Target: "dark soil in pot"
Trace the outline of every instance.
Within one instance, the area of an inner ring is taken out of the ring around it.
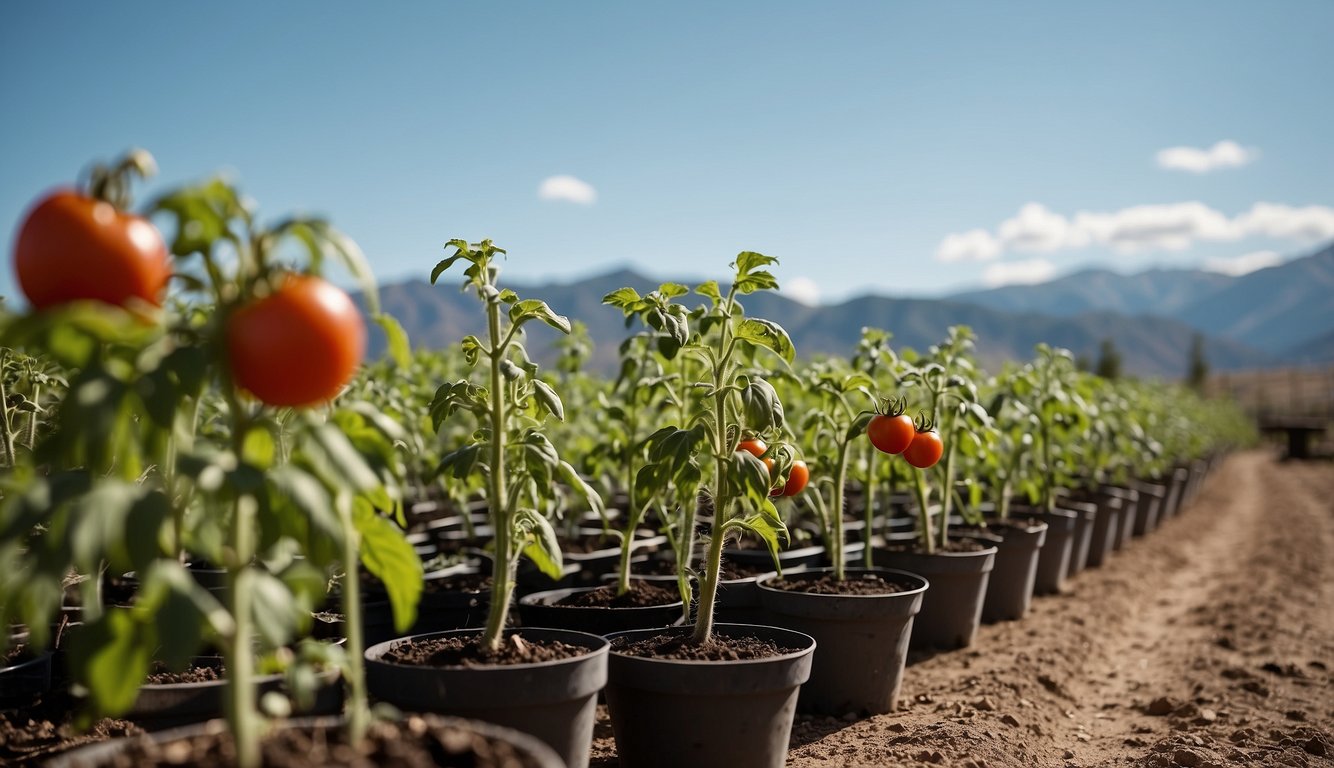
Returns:
[[[196,723],[222,716],[226,684],[224,667],[220,657],[201,656],[194,659],[186,670],[172,671],[156,666],[140,689],[134,705],[124,717],[149,730],[158,730]],[[311,709],[297,713],[311,715],[337,713],[342,707],[342,684],[338,669],[328,669],[319,673],[319,686]],[[281,674],[261,675],[256,680],[256,702],[267,692],[284,690],[284,678]]]
[[[876,561],[887,567],[920,575],[930,582],[931,588],[923,597],[921,609],[914,622],[910,647],[921,648],[953,649],[970,646],[981,620],[981,613],[990,574],[993,569],[997,547],[965,539],[951,539],[948,550],[927,554],[917,550],[916,545],[900,544],[880,548],[875,555]]]
[[[45,764],[51,757],[85,745],[111,740],[144,732],[130,721],[106,719],[97,721],[88,729],[81,731],[73,727],[72,720],[77,704],[66,691],[53,691],[35,705],[8,711],[0,711],[0,766],[36,766]]]
[[[722,561],[715,610],[715,621],[722,623],[745,624],[764,624],[768,622],[768,614],[761,604],[756,582],[760,578],[775,572],[772,558],[766,552],[765,558],[745,557],[739,560],[726,555]],[[796,555],[784,559],[785,553],[780,553],[780,561],[784,560],[783,574],[805,571],[809,566],[805,561],[809,554],[798,550]],[[823,548],[819,548],[818,558],[823,556]],[[696,585],[696,599],[699,589]]]
[[[1036,585],[1039,560],[1047,535],[1049,524],[1031,515],[1031,511],[1025,511],[1018,517],[989,521],[984,531],[998,538],[998,549],[983,605],[982,620],[989,623],[1022,619],[1028,612]]]
[[[483,652],[476,642],[482,633],[476,630],[460,630],[409,637],[372,646],[365,652],[367,684],[371,695],[407,711],[432,712],[487,721],[533,735],[552,747],[571,768],[582,768],[587,765],[595,717],[597,693],[607,681],[607,640],[593,634],[555,629],[527,628],[507,630],[499,652],[492,654]]]
[[[774,627],[714,624],[714,639],[709,646],[692,646],[688,640],[693,627],[627,632],[614,635],[606,695],[621,765],[625,768],[781,768],[785,762],[799,688],[809,677],[816,641],[807,635]]]
[[[840,716],[846,713],[888,713],[895,708],[915,616],[929,587],[925,578],[904,571],[848,569],[842,582],[835,579],[832,570],[823,569],[785,576],[767,578],[758,583],[762,601],[776,625],[812,636],[817,642],[810,679],[802,686],[798,706],[801,711]]]
[[[399,722],[373,722],[362,745],[354,748],[344,742],[341,724],[336,718],[290,721],[267,735],[262,744],[263,765],[296,768],[379,765],[412,768],[443,766],[450,768],[560,768],[563,764],[549,748],[532,738],[507,729],[458,719],[412,715]],[[72,753],[51,763],[54,768],[130,768],[186,764],[200,768],[232,768],[234,750],[223,722],[217,722],[98,745]]]
[[[567,629],[602,635],[620,631],[667,626],[683,618],[683,604],[673,576],[669,585],[632,581],[630,592],[617,596],[615,584],[587,588],[555,590],[530,594],[520,599],[517,610],[521,625]]]

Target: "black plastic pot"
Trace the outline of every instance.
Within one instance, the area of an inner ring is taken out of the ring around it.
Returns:
[[[1164,514],[1167,509],[1166,498],[1168,494],[1168,486],[1156,482],[1135,482],[1134,487],[1138,492],[1141,504],[1141,508],[1146,519],[1146,526],[1149,531],[1155,529],[1160,522],[1165,519]]]
[[[564,629],[600,635],[630,630],[665,627],[683,619],[684,604],[680,600],[660,606],[626,607],[589,607],[556,605],[559,601],[573,594],[593,591],[601,587],[587,587],[537,592],[520,598],[517,609],[520,622],[524,626]],[[672,590],[676,585],[675,577],[670,577]]]
[[[621,768],[783,768],[800,687],[809,678],[816,641],[808,635],[774,627],[747,625],[715,624],[714,634],[726,637],[758,637],[797,651],[768,659],[722,662],[659,660],[612,653],[609,662],[606,695],[616,739]],[[613,635],[611,639],[637,640],[661,634],[689,633],[690,627],[667,630],[640,630]]]
[[[1100,567],[1116,548],[1116,542],[1121,531],[1122,511],[1122,501],[1120,497],[1101,494],[1095,494],[1088,501],[1097,506],[1097,512],[1093,522],[1089,548],[1086,560],[1086,567]]]
[[[163,744],[223,733],[228,728],[224,720],[213,721],[132,737],[92,744],[59,756],[46,763],[47,768],[98,768],[114,764],[125,750],[144,739]],[[470,730],[490,740],[509,744],[518,753],[540,768],[566,768],[564,764],[553,750],[539,740],[514,730],[483,722],[425,714],[424,718],[432,726],[461,728]],[[286,721],[277,727],[288,728],[342,728],[343,720],[338,717],[310,717]]]
[[[12,709],[32,706],[38,698],[50,690],[52,678],[52,652],[44,651],[28,658],[21,658],[0,669],[0,709]]]
[[[132,709],[124,717],[135,722],[147,730],[157,731],[205,721],[223,716],[226,679],[192,683],[146,684],[141,686]],[[339,712],[344,701],[340,673],[336,668],[320,671],[318,678],[319,683],[312,708],[297,713],[304,715],[327,715]],[[284,691],[284,677],[279,674],[256,677],[256,703],[265,693]],[[223,659],[216,657],[199,657],[193,661],[197,664],[221,666]]]
[[[584,768],[588,762],[595,719],[597,695],[607,681],[608,641],[593,634],[555,629],[528,628],[505,631],[535,641],[554,640],[588,649],[588,653],[573,658],[539,663],[466,667],[434,667],[398,664],[383,660],[385,655],[398,644],[446,636],[479,637],[478,630],[463,630],[414,636],[377,644],[366,649],[366,681],[371,695],[407,711],[431,712],[485,721],[530,734],[553,748],[570,768]]]
[[[758,580],[772,573],[773,557],[765,550],[729,550],[724,550],[724,557],[733,563],[767,569],[753,576],[723,580],[718,584],[715,612],[715,621],[721,623],[746,624],[767,624],[769,619],[767,612],[762,605],[756,584]],[[825,553],[823,546],[813,545],[779,552],[778,557],[784,574],[801,572],[820,565]]]
[[[1031,525],[1017,523],[992,525],[988,527],[987,532],[1000,537],[994,567],[990,577],[982,611],[982,621],[992,622],[1022,619],[1027,614],[1034,592],[1040,555],[1046,541],[1049,523],[1039,521]],[[1027,516],[1022,511],[1019,516]]]
[[[762,602],[775,625],[814,637],[816,648],[810,678],[802,686],[798,706],[799,710],[835,716],[850,712],[887,713],[895,708],[913,625],[929,585],[927,580],[916,574],[888,569],[847,569],[844,574],[849,580],[872,573],[900,586],[902,591],[881,595],[832,595],[787,591],[770,586],[776,575],[760,580],[758,587]],[[818,569],[784,577],[794,581],[817,579],[833,569]]]
[[[909,550],[883,549],[875,551],[875,561],[887,567],[920,575],[930,582],[931,588],[923,597],[921,609],[914,622],[911,644],[914,648],[954,649],[970,646],[981,620],[981,613],[990,574],[993,569],[997,547],[993,544],[977,551],[965,552],[940,552],[929,554]]]
[[[1076,513],[1076,521],[1073,544],[1065,577],[1070,578],[1086,568],[1096,523],[1099,516],[1099,505],[1089,502],[1061,500],[1058,508]]]
[[[417,620],[406,634],[419,634],[484,626],[489,608],[490,591],[456,591],[433,588],[432,583],[467,574],[477,573],[477,569],[467,565],[458,565],[431,572],[424,576],[425,587],[418,605]],[[362,612],[363,636],[368,646],[404,635],[395,628],[391,603],[383,590],[368,586],[364,593]],[[343,634],[340,629],[336,629],[337,634]]]
[[[1059,593],[1065,584],[1078,542],[1078,522],[1082,512],[1071,510],[1058,509],[1051,512],[1043,512],[1036,516],[1048,525],[1045,540],[1039,552],[1034,584],[1034,594],[1039,595]]]

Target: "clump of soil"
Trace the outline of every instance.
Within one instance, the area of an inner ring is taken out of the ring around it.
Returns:
[[[483,648],[474,637],[447,637],[401,643],[390,649],[383,658],[388,662],[413,666],[450,667],[473,667],[547,662],[577,657],[589,653],[587,648],[551,640],[534,641],[526,640],[519,634],[512,634],[505,638],[498,649],[494,651]]]
[[[638,657],[690,661],[735,661],[765,659],[792,653],[798,650],[781,646],[771,641],[750,637],[737,638],[716,636],[704,644],[695,644],[688,635],[658,635],[634,641],[624,638],[613,641],[612,648],[616,653]]]
[[[877,574],[867,574],[855,575],[840,581],[832,574],[825,574],[816,579],[775,579],[764,583],[769,586],[784,591],[831,595],[881,595],[897,593],[906,590],[904,585],[888,580]]]
[[[474,572],[467,572],[436,579],[427,579],[422,586],[425,592],[435,593],[446,592],[474,593],[486,592],[491,589],[492,580],[490,575]]]
[[[20,661],[27,659],[30,655],[25,644],[20,643],[9,648],[0,659],[0,667],[7,667]]]
[[[56,692],[33,707],[0,713],[0,766],[37,766],[55,755],[79,746],[142,733],[142,729],[128,721],[104,719],[98,721],[86,732],[76,731],[71,724],[71,715],[74,710],[74,703],[66,693]]]
[[[598,535],[580,536],[569,538],[561,537],[560,541],[562,553],[586,554],[620,548],[621,544],[619,537],[611,534],[596,534]]]
[[[557,601],[554,605],[574,607],[619,608],[631,608],[661,606],[680,602],[680,593],[674,589],[669,589],[649,583],[631,581],[631,590],[621,595],[616,594],[616,585],[605,586],[589,591],[576,592]]]
[[[161,685],[199,683],[222,680],[225,675],[225,671],[221,663],[213,664],[204,663],[194,664],[185,670],[178,672],[172,671],[159,663],[155,663],[153,672],[148,675],[145,682],[154,685]]]
[[[422,718],[410,717],[402,723],[376,723],[371,727],[363,744],[355,748],[345,743],[340,730],[323,729],[280,729],[268,736],[261,745],[263,765],[278,765],[291,767],[391,765],[406,768],[429,768],[437,765],[452,768],[538,768],[539,763],[507,744],[470,731],[450,726],[434,726]],[[229,768],[234,764],[235,750],[230,736],[223,732],[200,736],[159,746],[146,739],[136,740],[132,746],[108,764],[109,768],[137,768],[144,766],[189,764],[201,768]]]

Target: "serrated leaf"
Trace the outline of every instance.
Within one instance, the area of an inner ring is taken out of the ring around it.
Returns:
[[[737,325],[736,334],[737,338],[769,349],[777,354],[783,359],[791,364],[795,358],[795,350],[788,334],[780,325],[767,320],[752,318],[745,318]]]

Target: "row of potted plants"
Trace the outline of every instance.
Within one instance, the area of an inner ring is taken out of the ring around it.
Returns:
[[[1034,592],[1049,592],[1178,508],[1197,488],[1208,458],[1248,437],[1236,412],[1164,385],[1103,381],[1076,371],[1069,353],[1040,346],[1034,361],[988,376],[978,371],[965,327],[924,353],[893,349],[887,332],[867,330],[853,357],[800,363],[782,326],[744,313],[745,296],[777,287],[771,256],[741,252],[729,283],[616,290],[604,300],[632,329],[611,382],[585,371],[587,337],[548,305],[502,286],[496,245],[452,240],[431,281],[457,275],[480,302],[479,329],[451,353],[411,353],[398,324],[376,312],[374,282],[357,246],[321,219],[290,218],[264,225],[234,188],[217,180],[167,193],[147,207],[175,233],[169,246],[126,208],[131,176],[149,169],[147,157],[138,154],[94,173],[87,188],[41,201],[25,223],[14,258],[33,310],[5,317],[5,473],[0,522],[0,614],[27,629],[26,648],[46,648],[55,615],[66,615],[69,676],[83,700],[79,716],[188,714],[177,697],[205,698],[197,712],[223,711],[229,723],[195,757],[247,766],[271,760],[272,721],[303,712],[342,712],[339,738],[373,758],[406,733],[428,751],[466,723],[420,720],[372,727],[370,701],[496,723],[536,737],[511,741],[532,760],[586,765],[598,692],[605,692],[623,765],[783,764],[793,711],[888,712],[896,702],[908,643],[954,648],[970,644],[980,620],[1021,619]],[[391,352],[355,379],[367,332],[350,298],[317,276],[331,258],[355,275]],[[524,344],[538,325],[565,335],[552,371],[543,373]],[[24,264],[64,269],[70,252],[91,280],[73,286]]]

